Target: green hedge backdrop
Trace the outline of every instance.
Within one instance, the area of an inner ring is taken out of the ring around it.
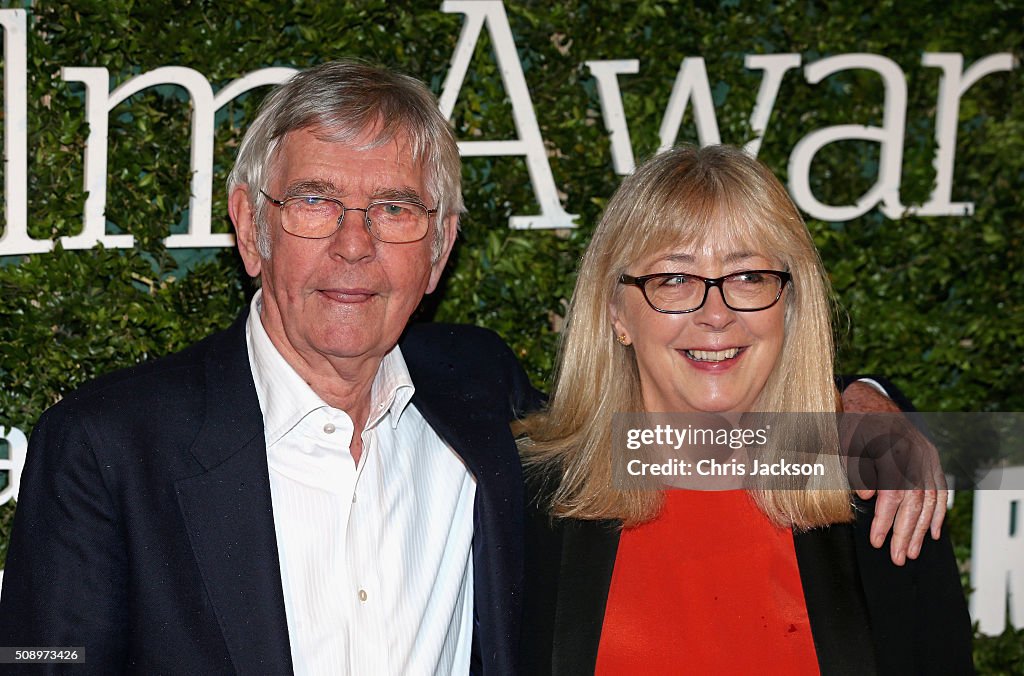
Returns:
[[[961,52],[966,66],[997,51],[1022,56],[1024,12],[1020,2],[1006,0],[936,3],[929,0],[720,2],[546,0],[505,4],[558,189],[567,211],[581,215],[576,230],[512,231],[507,217],[538,212],[523,158],[466,158],[463,166],[468,213],[442,292],[420,311],[424,318],[482,324],[504,335],[542,388],[550,374],[558,328],[577,264],[603,206],[617,185],[595,81],[584,64],[586,60],[639,58],[640,73],[619,78],[636,157],[653,154],[670,92],[683,57],[702,56],[706,61],[723,142],[742,144],[752,136],[747,122],[762,75],[744,68],[745,54],[799,53],[804,65],[830,55],[857,52],[885,55],[903,68],[909,87],[901,195],[904,204],[924,203],[932,189],[936,99],[941,70],[921,66],[922,52]],[[925,411],[1024,411],[1024,239],[1020,194],[1024,179],[1024,96],[1020,68],[983,78],[962,98],[952,199],[975,202],[973,216],[887,219],[877,209],[848,223],[809,221],[845,313],[839,324],[841,370],[886,373]],[[111,232],[126,231],[137,237],[132,250],[64,251],[0,259],[0,425],[29,431],[41,411],[74,387],[101,373],[181,348],[233,320],[252,290],[232,249],[166,250],[161,239],[188,224],[190,111],[182,90],[161,86],[135,95],[110,114],[107,216]],[[246,73],[271,66],[305,67],[328,59],[355,55],[421,77],[439,94],[464,17],[441,11],[441,0],[324,2],[79,0],[72,2],[0,2],[0,7],[28,8],[29,234],[40,239],[77,234],[83,219],[84,87],[60,79],[61,66],[103,66],[110,70],[111,88],[140,73],[166,65],[191,66],[218,87]],[[867,71],[846,71],[812,86],[797,69],[786,74],[759,156],[785,179],[789,155],[799,139],[827,125],[881,123],[883,94],[881,78]],[[478,45],[452,118],[460,140],[507,139],[517,136],[509,104],[486,30]],[[846,141],[819,152],[811,170],[815,195],[828,204],[850,204],[876,181],[878,144]],[[217,116],[213,209],[214,231],[229,232],[223,182],[246,124],[266,89],[259,89],[224,108]],[[979,642],[979,668],[994,673],[1024,671],[1024,633]],[[951,518],[962,556],[969,544],[969,509],[959,504]],[[690,107],[676,140],[697,141]],[[0,508],[0,566],[12,508]]]

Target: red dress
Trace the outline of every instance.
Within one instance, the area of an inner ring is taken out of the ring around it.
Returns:
[[[607,602],[596,666],[597,675],[641,674],[818,674],[818,666],[790,529],[773,526],[744,491],[699,491],[669,490],[662,513],[654,521],[622,531]]]

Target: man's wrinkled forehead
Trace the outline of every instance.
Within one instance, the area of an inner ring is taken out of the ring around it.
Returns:
[[[417,158],[414,152],[414,145],[405,132],[392,133],[376,124],[356,133],[344,128],[332,128],[319,124],[312,124],[288,132],[280,141],[272,156],[269,164],[270,176],[277,174],[282,169],[281,162],[291,144],[296,143],[301,136],[310,136],[323,143],[338,144],[338,152],[365,152],[391,146],[395,157],[399,158],[399,167],[411,169],[420,179],[421,184],[425,175],[425,168],[422,158]],[[326,194],[342,189],[327,177],[302,177],[303,182],[308,183],[311,192]],[[382,191],[398,191],[403,195],[389,195],[381,197],[400,198],[411,192],[419,192],[414,186],[380,186]],[[302,161],[310,158],[298,157]]]
[[[276,134],[281,145],[288,136],[300,131],[312,132],[316,138],[325,142],[345,143],[359,150],[368,150],[381,147],[390,143],[396,143],[401,150],[408,152],[413,161],[422,162],[426,151],[425,144],[403,124],[396,120],[388,120],[379,115],[365,123],[327,116],[310,119],[308,123]]]

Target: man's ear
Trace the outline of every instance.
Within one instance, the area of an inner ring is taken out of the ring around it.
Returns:
[[[235,187],[229,196],[228,203],[228,211],[236,232],[236,244],[247,272],[252,277],[259,277],[262,265],[262,260],[257,243],[257,229],[253,208],[249,198],[248,185],[240,185]]]
[[[444,218],[444,232],[442,249],[437,259],[432,265],[432,267],[426,293],[432,293],[436,288],[441,278],[444,268],[452,250],[457,237],[458,227],[458,215],[454,214]]]

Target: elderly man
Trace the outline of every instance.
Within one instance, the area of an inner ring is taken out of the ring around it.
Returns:
[[[454,242],[461,205],[459,152],[452,134],[427,88],[412,78],[360,63],[333,61],[301,73],[269,95],[243,141],[229,181],[229,207],[245,269],[262,284],[248,311],[227,329],[178,354],[107,376],[71,394],[40,417],[23,475],[0,605],[0,646],[84,646],[83,673],[310,674],[515,674],[522,570],[522,480],[509,420],[541,402],[507,347],[492,333],[471,327],[405,326],[421,298],[435,289]],[[932,517],[919,498],[903,519],[905,538]]]
[[[536,394],[505,344],[484,329],[430,325],[403,330],[422,297],[435,289],[456,236],[461,200],[460,159],[454,138],[429,91],[415,79],[358,63],[334,61],[301,73],[268,96],[244,140],[229,180],[229,206],[245,268],[262,282],[248,313],[228,329],[176,355],[99,379],[46,412],[35,429],[22,483],[0,607],[0,645],[83,646],[88,672],[304,674],[466,674],[474,663],[485,673],[512,673],[519,628],[522,482],[509,422],[518,410],[537,405]]]

